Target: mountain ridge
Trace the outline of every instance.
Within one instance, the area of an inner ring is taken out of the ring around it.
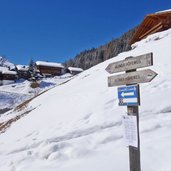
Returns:
[[[0,56],[0,67],[6,67],[8,68],[11,67],[9,68],[14,67],[14,64],[9,61],[9,60],[2,56]]]

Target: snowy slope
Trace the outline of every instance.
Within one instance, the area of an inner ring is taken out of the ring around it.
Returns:
[[[53,78],[43,78],[43,79],[39,81],[40,86],[38,88],[34,89],[30,87],[30,81],[24,80],[19,80],[15,83],[7,85],[0,86],[0,114],[4,113],[5,110],[8,110],[13,108],[27,100],[36,96],[44,91],[45,91],[55,86],[63,83],[72,78],[71,74],[65,74],[65,75],[58,77],[60,76],[57,76]]]
[[[125,171],[129,170],[128,155],[128,148],[124,146],[122,137],[123,133],[122,130],[121,117],[126,111],[126,107],[118,107],[117,94],[117,87],[107,88],[107,78],[109,75],[105,70],[108,64],[112,62],[121,60],[129,56],[135,56],[151,52],[154,54],[154,66],[149,67],[157,72],[158,76],[150,83],[141,85],[140,129],[141,139],[141,159],[143,171],[171,171],[171,101],[169,97],[171,94],[171,37],[171,30],[162,32],[152,35],[134,45],[134,49],[128,52],[122,53],[115,58],[106,61],[82,73],[78,76],[65,84],[52,89],[31,101],[24,110],[33,109],[31,112],[14,123],[6,131],[0,135],[0,170],[5,171],[76,171]],[[0,118],[0,123],[7,120],[8,114]],[[14,114],[19,115],[21,111]]]

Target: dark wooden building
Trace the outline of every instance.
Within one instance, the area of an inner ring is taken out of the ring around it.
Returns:
[[[149,35],[150,35],[154,33],[166,30],[170,28],[171,28],[171,11],[167,10],[169,11],[164,11],[152,14],[147,15],[142,22],[133,36],[133,37],[129,43],[132,44],[145,38]]]
[[[69,72],[73,75],[79,74],[79,73],[83,72],[83,69],[82,68],[68,67]]]
[[[2,85],[3,75],[1,70],[0,73],[0,87]]]
[[[18,73],[18,77],[21,78],[25,79],[29,79],[30,75],[29,70],[29,66],[23,65],[18,65],[17,64],[16,69]]]
[[[47,62],[41,61],[37,61],[36,63],[36,67],[40,72],[42,75],[49,76],[59,76],[63,73],[64,67],[61,63]]]
[[[2,85],[13,83],[16,81],[17,77],[17,72],[13,71],[2,71]]]
[[[8,69],[9,68],[5,67],[0,66],[0,85],[3,85],[3,73],[4,71],[8,71]]]

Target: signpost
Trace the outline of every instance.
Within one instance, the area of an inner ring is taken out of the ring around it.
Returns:
[[[157,75],[157,73],[149,69],[145,69],[147,70],[144,70],[132,72],[127,73],[114,76],[112,76],[108,77],[108,86],[110,87],[114,86],[118,86],[122,85],[131,84],[144,83],[152,81]]]
[[[142,55],[135,58],[133,57],[128,57],[127,59],[112,63],[107,66],[106,71],[111,74],[113,73],[117,73],[118,72],[130,70],[134,69],[141,68],[149,66],[152,66],[153,64],[153,54],[151,53],[147,53],[149,54]]]
[[[152,53],[148,53],[140,56],[134,57],[128,57],[124,60],[112,63],[107,66],[106,71],[111,74],[123,71],[127,71],[125,72],[127,73],[114,76],[112,76],[108,77],[108,86],[110,87],[115,86],[126,85],[126,86],[118,88],[118,92],[119,106],[127,106],[127,114],[131,117],[126,117],[124,118],[124,122],[126,125],[126,131],[129,135],[126,136],[129,143],[129,153],[130,167],[130,171],[141,171],[140,160],[140,147],[139,126],[139,112],[140,98],[139,87],[138,83],[146,83],[152,81],[157,75],[157,73],[149,69],[138,71],[136,71],[137,68],[141,68],[151,66],[153,65],[153,55]],[[132,139],[128,139],[133,135],[134,135],[133,141],[130,141]],[[135,126],[133,127],[128,125],[130,125],[130,123]],[[136,132],[137,136],[134,136]],[[135,125],[135,121],[136,119],[136,123]],[[130,130],[133,129],[134,128],[134,130]]]

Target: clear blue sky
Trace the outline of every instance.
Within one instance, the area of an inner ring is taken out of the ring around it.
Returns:
[[[0,0],[0,55],[4,55],[12,62],[16,64],[28,64],[31,58],[35,61],[38,60],[61,62],[73,57],[81,51],[87,49],[101,45],[113,39],[118,37],[123,33],[132,28],[140,23],[146,14],[154,13],[154,12],[171,8],[171,1],[155,0],[156,1],[144,0],[141,1],[137,0]]]

